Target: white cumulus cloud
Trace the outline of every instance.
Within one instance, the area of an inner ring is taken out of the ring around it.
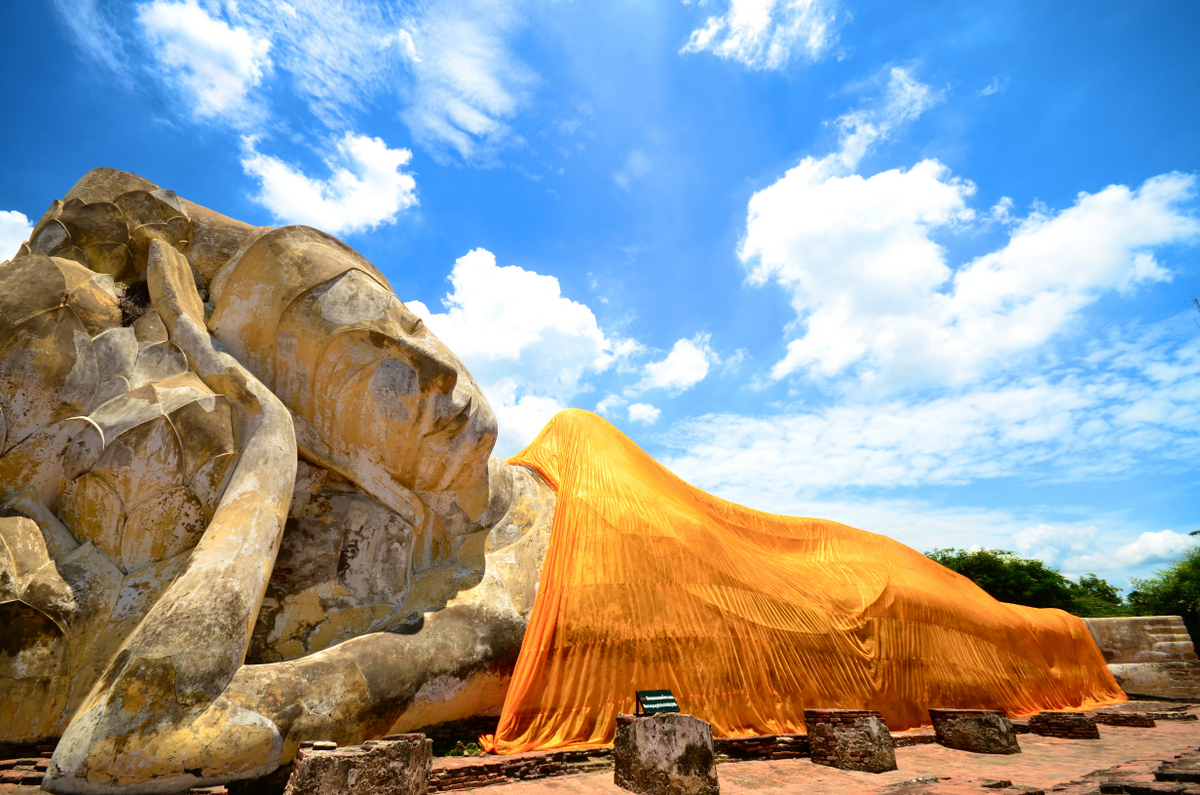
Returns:
[[[335,152],[325,161],[332,174],[327,180],[309,177],[292,165],[256,150],[257,140],[251,137],[244,138],[243,169],[260,182],[260,190],[254,199],[266,208],[282,223],[311,225],[333,234],[343,234],[369,229],[394,221],[399,212],[417,204],[415,179],[401,169],[412,159],[408,149],[390,149],[382,139],[347,132],[335,145]]]
[[[684,391],[698,383],[706,377],[712,364],[719,363],[719,359],[710,346],[709,335],[701,334],[691,339],[679,339],[664,359],[646,364],[643,371],[644,376],[634,389],[641,391],[652,389],[665,389],[676,393]]]
[[[243,27],[233,27],[225,20],[212,17],[193,0],[178,2],[156,0],[140,7],[137,18],[158,59],[172,80],[189,94],[196,114],[202,117],[222,116],[236,126],[255,120],[257,113],[247,106],[247,93],[259,84],[270,67],[270,41]]]
[[[709,51],[722,58],[734,60],[752,68],[767,70],[779,69],[798,56],[813,62],[825,55],[837,40],[835,4],[829,0],[729,0],[727,13],[709,17],[703,26],[693,31],[681,53]]]
[[[647,425],[652,425],[658,420],[661,414],[661,410],[650,404],[642,403],[634,403],[629,405],[628,410],[628,414],[630,421],[638,422]]]
[[[23,213],[16,211],[0,211],[0,262],[11,258],[28,238],[32,231],[33,224]]]
[[[1114,184],[1095,194],[1080,193],[1074,205],[1060,212],[1036,210],[1016,225],[1007,244],[952,271],[932,233],[973,217],[965,202],[974,189],[936,161],[925,160],[908,170],[890,170],[869,178],[829,176],[809,157],[777,183],[752,197],[742,255],[756,284],[774,280],[789,291],[804,329],[770,373],[778,379],[804,370],[827,378],[850,370],[866,382],[905,386],[916,382],[963,383],[987,373],[993,365],[1043,345],[1103,293],[1168,279],[1170,273],[1154,258],[1155,247],[1195,240],[1200,224],[1184,205],[1195,195],[1196,177],[1177,173],[1153,177],[1135,189]]]
[[[853,172],[871,147],[942,99],[903,68],[891,68],[880,106],[851,111],[839,118],[839,150],[821,158],[807,157],[749,200],[745,235],[738,252],[753,284],[777,283],[790,294],[800,331],[771,371],[773,380],[801,373],[827,379],[848,374],[864,384],[886,387],[966,383],[1045,344],[1105,292],[1125,292],[1141,284],[1170,279],[1170,273],[1154,256],[1157,247],[1194,241],[1200,234],[1200,222],[1188,206],[1196,193],[1196,176],[1174,172],[1153,177],[1136,188],[1113,184],[1095,193],[1080,192],[1073,206],[1057,212],[1038,205],[1024,218],[1013,217],[1011,199],[1001,199],[984,222],[1010,228],[1006,245],[954,268],[935,237],[971,226],[978,214],[968,205],[976,187],[933,158],[865,177]]]
[[[611,416],[621,407],[626,405],[627,401],[618,395],[611,393],[596,403],[595,412],[605,416]]]
[[[419,300],[406,303],[461,358],[481,386],[498,417],[500,433],[496,454],[509,455],[528,443],[547,420],[587,389],[586,374],[603,372],[634,349],[630,342],[605,334],[589,307],[562,296],[558,279],[514,266],[498,266],[492,252],[477,248],[457,260],[449,277],[453,290],[441,301],[446,311],[437,314]]]
[[[1144,532],[1134,541],[1120,547],[1113,552],[1107,554],[1100,552],[1072,557],[1066,560],[1065,565],[1070,571],[1089,572],[1099,572],[1128,569],[1147,563],[1165,563],[1176,557],[1186,549],[1195,544],[1195,538],[1166,529],[1158,532]]]

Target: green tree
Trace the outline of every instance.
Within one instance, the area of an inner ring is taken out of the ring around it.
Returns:
[[[1178,615],[1182,617],[1193,639],[1200,639],[1200,574],[1200,547],[1194,546],[1185,551],[1180,560],[1157,571],[1149,578],[1131,580],[1133,588],[1128,598],[1134,613],[1140,615]]]
[[[925,553],[934,561],[970,579],[995,598],[1001,601],[1035,607],[1052,607],[1070,611],[1073,606],[1070,582],[1058,572],[1038,560],[1019,557],[1010,551],[986,549],[972,551],[947,548]]]
[[[1094,574],[1090,573],[1080,576],[1078,583],[1068,583],[1072,601],[1072,607],[1069,612],[1082,617],[1110,617],[1131,615],[1131,609],[1122,597],[1119,589]]]
[[[1076,584],[1039,560],[1020,557],[1009,551],[986,549],[972,551],[950,548],[931,551],[926,555],[949,569],[969,578],[989,594],[1001,601],[1035,607],[1052,607],[1062,609],[1082,617],[1128,616],[1131,610],[1122,597],[1119,589],[1094,574],[1084,574]]]

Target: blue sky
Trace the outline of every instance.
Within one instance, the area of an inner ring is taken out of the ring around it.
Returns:
[[[1186,303],[1200,292],[1200,58],[1194,45],[1200,19],[1197,3],[858,2],[854,0],[434,1],[404,4],[353,0],[61,0],[3,5],[3,175],[0,197],[0,257],[12,252],[48,204],[88,169],[102,164],[136,172],[195,201],[256,224],[307,223],[340,235],[383,269],[400,296],[459,354],[484,387],[502,425],[498,454],[514,453],[562,406],[599,411],[688,481],[754,508],[830,518],[893,536],[917,548],[991,546],[1039,557],[1073,575],[1091,570],[1120,585],[1177,557],[1200,526],[1200,314]]]

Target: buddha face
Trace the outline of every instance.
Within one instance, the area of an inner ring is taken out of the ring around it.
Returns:
[[[295,417],[298,443],[306,456],[347,476],[372,493],[394,494],[401,490],[453,493],[458,506],[472,520],[487,507],[487,462],[496,437],[496,419],[476,383],[458,358],[397,299],[382,273],[342,242],[309,227],[284,227],[259,238],[225,266],[212,282],[210,332],[279,396]]]

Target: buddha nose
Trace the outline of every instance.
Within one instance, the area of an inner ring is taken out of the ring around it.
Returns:
[[[452,395],[458,380],[458,370],[452,363],[445,361],[419,346],[411,344],[406,340],[398,340],[411,354],[411,363],[417,374],[419,387],[422,394]]]

